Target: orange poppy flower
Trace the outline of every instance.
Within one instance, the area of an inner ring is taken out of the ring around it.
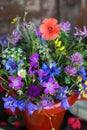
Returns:
[[[47,18],[43,20],[41,25],[40,26],[40,31],[42,35],[42,37],[46,40],[53,40],[58,37],[58,33],[60,32],[60,25],[58,23],[57,19],[53,18]]]

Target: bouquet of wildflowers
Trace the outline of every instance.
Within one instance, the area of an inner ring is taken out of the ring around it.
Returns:
[[[33,22],[27,22],[26,19],[26,13],[24,17],[24,18],[17,17],[13,19],[12,23],[14,27],[11,34],[9,34],[6,36],[1,37],[0,42],[2,50],[1,55],[1,59],[0,78],[3,82],[4,88],[7,92],[6,96],[4,97],[3,98],[4,104],[4,108],[8,109],[9,108],[14,112],[17,107],[20,111],[28,109],[29,114],[31,114],[36,110],[42,109],[47,107],[49,110],[56,101],[61,101],[61,108],[69,108],[70,106],[68,102],[67,97],[70,95],[74,92],[78,93],[80,96],[87,97],[87,71],[86,73],[87,63],[86,59],[87,53],[85,41],[87,37],[87,30],[85,26],[84,25],[83,30],[79,29],[76,27],[71,28],[71,26],[70,22],[62,22],[58,23],[58,20],[54,18],[45,18],[42,22],[38,29]],[[16,93],[16,97],[14,96],[9,95],[10,90]]]

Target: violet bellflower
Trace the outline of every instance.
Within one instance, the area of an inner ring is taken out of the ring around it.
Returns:
[[[45,88],[44,91],[45,94],[49,94],[48,93],[52,95],[56,93],[56,89],[59,88],[59,84],[58,83],[54,83],[54,79],[53,78],[49,78],[49,81],[47,82],[42,82],[42,86]]]
[[[4,97],[2,98],[4,102],[4,108],[6,109],[10,108],[8,109],[11,109],[12,112],[15,112],[15,110],[17,107],[17,100],[14,98],[10,96],[6,97],[7,98]]]
[[[67,98],[64,98],[61,102],[61,108],[70,109],[70,106],[68,101]]]
[[[27,104],[28,108],[28,113],[29,115],[34,114],[32,113],[36,110],[39,110],[40,107],[36,105],[31,102],[28,102],[28,106]]]
[[[24,101],[22,100],[17,100],[17,106],[20,111],[26,110],[26,106]]]
[[[16,89],[14,90],[18,90],[25,85],[24,84],[22,81],[21,83],[22,77],[18,76],[16,79],[14,76],[10,76],[9,81],[10,79],[11,83],[9,83],[9,87]]]

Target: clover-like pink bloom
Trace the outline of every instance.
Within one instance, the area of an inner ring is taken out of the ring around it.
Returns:
[[[10,79],[11,83],[9,83],[9,87],[14,88],[16,90],[21,89],[19,88],[24,86],[24,83],[22,81],[21,83],[22,77],[18,76],[16,79],[14,76],[10,76]]]
[[[54,83],[54,79],[53,78],[49,78],[49,81],[47,82],[42,82],[42,86],[45,87],[44,92],[45,94],[49,94],[48,93],[53,95],[54,93],[55,95],[56,91],[55,89],[59,88],[59,84],[58,83]]]

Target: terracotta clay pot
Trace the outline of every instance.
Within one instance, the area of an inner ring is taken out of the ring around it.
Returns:
[[[27,110],[22,113],[23,114],[23,118],[25,123],[25,125],[27,129],[28,130],[52,130],[52,128],[55,128],[55,130],[60,130],[61,124],[63,120],[65,112],[65,109],[59,109],[61,103],[59,102],[60,103],[55,103],[57,104],[53,105],[53,108],[49,109],[44,108],[46,109],[44,109],[40,112],[36,111],[31,115],[29,115]],[[68,99],[70,105],[73,105],[77,99],[78,97],[78,95],[74,93],[74,94],[71,95]]]

